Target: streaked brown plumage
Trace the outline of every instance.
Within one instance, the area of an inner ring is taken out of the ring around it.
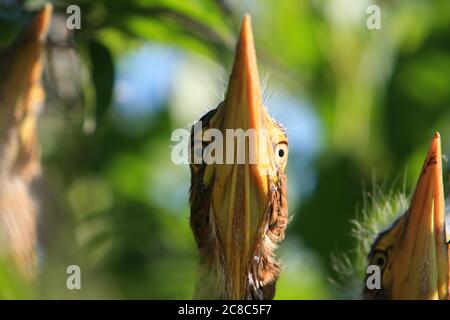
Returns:
[[[40,173],[39,149],[36,130],[38,113],[42,107],[45,94],[41,86],[42,54],[50,22],[52,9],[51,5],[46,5],[37,15],[30,24],[13,44],[0,53],[0,74],[1,78],[0,89],[0,256],[4,259],[13,261],[26,278],[32,278],[35,271],[36,259],[36,206],[30,190],[31,181]]]
[[[285,169],[288,150],[287,136],[283,128],[269,116],[262,102],[253,38],[249,16],[245,15],[237,47],[234,64],[225,100],[215,109],[209,112],[201,118],[203,131],[213,128],[219,130],[224,136],[227,129],[262,130],[268,133],[267,137],[257,136],[254,144],[249,142],[246,147],[246,163],[237,164],[235,158],[233,164],[197,164],[191,163],[190,222],[200,254],[199,272],[194,297],[201,299],[273,299],[275,292],[275,284],[281,270],[274,253],[276,246],[283,238],[288,219]],[[250,163],[248,157],[253,152],[261,156],[255,164]],[[200,147],[204,152],[209,144],[203,137]],[[192,142],[191,157],[198,151]],[[193,129],[191,137],[191,143],[195,138]]]

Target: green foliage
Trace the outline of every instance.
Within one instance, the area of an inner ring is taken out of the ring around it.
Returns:
[[[0,262],[0,299],[32,299],[35,295],[32,287],[30,287],[24,279],[17,275],[17,271],[12,268],[12,262],[6,259],[2,259]]]
[[[114,65],[113,58],[108,48],[99,42],[90,42],[88,45],[91,64],[91,68],[90,66],[92,82],[94,86],[96,94],[96,115],[95,117],[97,121],[101,120],[111,103],[113,91],[114,71]]]

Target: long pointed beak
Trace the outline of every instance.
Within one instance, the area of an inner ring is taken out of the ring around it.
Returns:
[[[219,129],[225,136],[224,158],[226,163],[215,166],[215,181],[212,205],[217,221],[225,253],[226,271],[229,276],[231,296],[235,299],[242,299],[245,292],[249,265],[255,251],[255,247],[268,206],[268,182],[269,170],[273,161],[273,148],[270,141],[270,119],[262,101],[250,16],[246,15],[243,20],[235,57],[234,64],[225,99],[210,122],[210,127]]]
[[[439,133],[436,133],[429,150],[408,212],[405,218],[404,229],[400,236],[399,245],[393,252],[396,261],[392,266],[393,279],[392,294],[392,299],[447,299],[448,291],[448,283],[449,261],[445,224],[444,197],[442,175],[441,146]]]
[[[52,6],[48,3],[34,18],[12,45],[0,55],[0,73],[1,77],[0,90],[0,137],[6,137],[5,131],[9,131],[11,127],[19,128],[20,144],[14,159],[15,170],[26,180],[30,181],[35,174],[40,170],[35,161],[29,161],[37,155],[36,136],[37,114],[45,97],[45,93],[40,84],[42,69],[42,54],[50,24],[52,12]]]
[[[51,4],[46,4],[37,14],[30,26],[27,29],[25,37],[27,36],[40,42],[45,42],[49,29],[51,20],[52,12],[52,8],[53,8]]]
[[[8,235],[6,242],[15,261],[27,279],[32,279],[35,269],[35,224],[31,201],[28,195],[24,196],[20,194],[26,190],[22,183],[31,181],[40,168],[40,162],[36,159],[38,146],[37,141],[36,126],[37,110],[45,95],[40,85],[42,64],[41,59],[42,51],[50,24],[52,9],[52,5],[46,5],[31,21],[11,46],[2,51],[0,58],[0,143],[2,147],[0,159],[3,172],[21,177],[19,190],[14,184],[6,183],[12,190],[2,190],[2,209],[12,217],[2,222],[6,228],[0,233]],[[2,183],[2,188],[6,187]]]
[[[41,59],[42,50],[46,39],[50,24],[52,12],[52,6],[48,3],[34,18],[28,27],[23,32],[20,37],[6,53],[2,60],[4,64],[1,69],[2,79],[3,81],[0,86],[0,95],[2,103],[10,110],[14,110],[16,117],[20,117],[25,111],[23,107],[16,108],[17,104],[27,105],[33,94],[38,94],[37,92],[33,92],[32,88],[34,83],[39,82],[42,68]],[[25,96],[25,101],[21,98]]]

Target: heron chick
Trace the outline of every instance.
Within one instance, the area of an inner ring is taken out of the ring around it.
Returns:
[[[275,257],[276,245],[283,239],[288,221],[285,169],[288,155],[288,140],[285,131],[281,125],[270,117],[262,101],[250,16],[246,15],[243,19],[232,71],[224,101],[215,109],[204,115],[200,120],[202,132],[209,129],[217,130],[225,136],[229,130],[257,133],[242,144],[235,134],[223,144],[223,154],[232,155],[232,162],[212,163],[202,160],[199,164],[193,161],[191,156],[190,223],[201,257],[194,299],[272,299],[275,294],[275,285],[280,272],[280,266]],[[191,133],[191,155],[204,152],[212,142],[200,132],[200,151],[192,141],[199,138],[194,131],[195,124]],[[245,158],[243,162],[238,161],[238,151],[244,151]]]
[[[448,299],[449,273],[449,259],[445,217],[444,193],[442,175],[441,145],[439,133],[436,133],[433,139],[422,169],[420,177],[410,203],[409,209],[393,223],[389,229],[380,233],[372,245],[368,258],[369,265],[377,265],[381,271],[381,289],[370,289],[366,286],[364,290],[364,297],[368,299],[410,299],[414,300],[431,299],[439,299],[444,300]]]

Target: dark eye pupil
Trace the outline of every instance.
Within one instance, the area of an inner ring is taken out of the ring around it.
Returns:
[[[385,260],[383,259],[385,258],[379,257],[377,260],[377,264],[380,265],[384,265]]]
[[[284,150],[283,149],[279,149],[278,152],[279,157],[283,157],[284,155]]]

